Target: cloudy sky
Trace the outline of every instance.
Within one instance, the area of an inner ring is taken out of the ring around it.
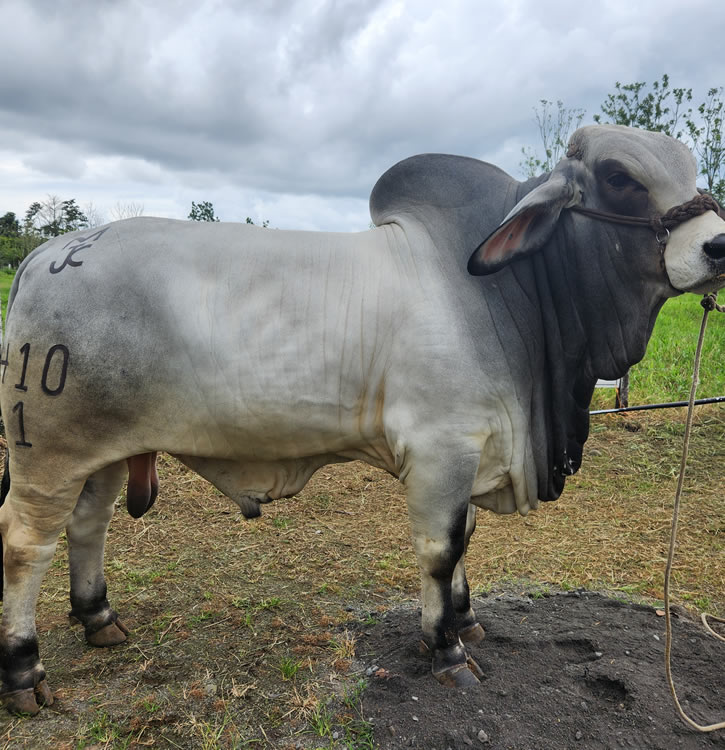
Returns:
[[[491,161],[520,177],[521,146],[538,144],[533,109],[540,99],[562,100],[566,106],[585,108],[589,121],[616,82],[653,81],[668,73],[674,86],[692,87],[699,103],[711,87],[725,85],[725,3],[699,0],[409,0],[0,0],[0,215],[12,210],[21,217],[31,202],[53,194],[110,216],[115,205],[143,204],[145,214],[187,218],[192,201],[211,201],[222,220],[267,219],[273,227],[355,231],[368,227],[367,197],[377,177],[400,158],[429,150],[463,154]]]

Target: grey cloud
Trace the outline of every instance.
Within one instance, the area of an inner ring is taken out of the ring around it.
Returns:
[[[694,0],[691,8],[663,0],[613,1],[604,6],[568,1],[448,0],[445,6],[422,0],[292,0],[172,2],[4,0],[0,50],[0,136],[27,164],[52,176],[85,180],[82,165],[95,158],[117,158],[118,192],[133,191],[120,181],[136,183],[139,190],[165,190],[175,182],[188,186],[227,185],[246,194],[316,196],[352,201],[357,208],[380,173],[398,159],[422,151],[444,151],[471,155],[502,154],[513,161],[502,166],[516,172],[518,149],[503,144],[537,144],[532,108],[541,98],[562,99],[568,107],[585,107],[591,117],[615,81],[652,80],[669,71],[675,84],[705,88],[725,82],[722,63],[716,53],[697,59],[720,42],[716,25],[703,22],[713,6]],[[274,205],[280,210],[290,211],[288,198]],[[306,198],[306,204],[321,212],[320,205]]]

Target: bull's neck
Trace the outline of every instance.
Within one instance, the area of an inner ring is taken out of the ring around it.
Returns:
[[[510,314],[526,322],[516,328],[527,333],[522,347],[526,361],[517,365],[527,369],[532,377],[520,379],[519,391],[530,389],[531,429],[538,475],[538,492],[541,499],[556,499],[563,488],[566,476],[579,468],[589,428],[589,403],[598,377],[617,378],[642,358],[656,315],[665,300],[658,285],[641,280],[633,269],[616,268],[610,248],[625,238],[604,236],[602,247],[586,246],[576,241],[570,217],[564,215],[544,250],[512,265],[500,275],[499,286]]]

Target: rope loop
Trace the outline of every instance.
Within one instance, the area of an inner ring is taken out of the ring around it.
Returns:
[[[704,310],[708,312],[717,311],[722,313],[725,312],[725,306],[717,304],[716,298],[716,294],[711,293],[709,294],[705,294],[701,300],[700,303]]]

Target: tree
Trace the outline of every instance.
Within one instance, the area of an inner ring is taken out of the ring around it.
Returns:
[[[722,203],[725,199],[725,135],[723,130],[725,111],[722,87],[708,89],[706,100],[693,111],[689,104],[693,100],[692,89],[670,87],[670,77],[665,73],[659,81],[652,82],[650,90],[644,81],[624,85],[619,82],[615,83],[615,93],[609,93],[601,107],[606,119],[599,115],[594,116],[595,121],[626,125],[662,132],[687,142],[699,159],[698,169],[701,176],[705,178],[706,190]]]
[[[17,259],[20,254],[20,224],[14,212],[8,212],[0,218],[0,264],[5,265],[12,265],[16,264]]]
[[[20,223],[14,212],[8,212],[0,217],[0,264],[17,266],[27,253],[43,241],[39,234],[26,236]]]
[[[65,233],[88,227],[88,219],[76,203],[74,198],[69,200],[63,201],[61,215],[61,233]]]
[[[110,211],[111,217],[113,221],[129,218],[141,216],[144,214],[144,205],[139,203],[132,202],[122,203],[118,201]]]
[[[101,226],[107,223],[105,217],[99,208],[90,200],[84,207],[84,213],[87,218],[87,224],[88,228],[93,228]]]
[[[26,212],[24,220],[24,229],[26,234],[36,233],[40,235],[49,236],[57,236],[60,232],[61,201],[59,197],[54,195],[48,195],[46,199],[43,203],[36,201],[31,204]]]
[[[192,201],[192,205],[191,210],[188,216],[189,220],[197,221],[216,222],[221,220],[216,216],[215,216],[213,204],[208,201],[203,201],[198,204]]]
[[[708,89],[707,99],[696,109],[700,116],[699,122],[689,119],[687,123],[689,132],[693,142],[695,151],[699,158],[700,174],[706,179],[706,190],[714,196],[721,204],[725,203],[725,135],[723,131],[725,112],[725,104],[723,100],[723,87]]]
[[[544,99],[540,99],[540,107],[533,107],[543,148],[544,158],[539,158],[532,148],[526,147],[521,149],[524,158],[520,161],[520,166],[527,177],[534,177],[545,172],[550,172],[565,152],[571,133],[578,128],[585,114],[585,110],[577,108],[566,108],[561,100],[557,100],[555,113],[553,109],[554,103]]]
[[[248,215],[245,220],[245,223],[251,225],[255,225],[255,223]],[[261,224],[261,228],[266,228],[270,225],[268,220],[263,220]]]
[[[23,227],[26,234],[36,233],[46,238],[59,236],[64,233],[87,227],[88,219],[75,202],[75,199],[61,201],[59,197],[54,195],[48,195],[45,201],[32,203],[26,212]]]
[[[615,92],[609,94],[600,107],[606,119],[596,113],[593,118],[596,123],[612,123],[660,132],[680,139],[686,134],[688,120],[693,112],[691,108],[683,109],[692,99],[692,89],[671,88],[668,74],[663,74],[662,79],[652,83],[651,90],[647,90],[647,82],[638,82],[627,84],[615,83]]]
[[[8,212],[0,218],[0,236],[11,237],[17,237],[20,233],[20,224],[14,212]]]

